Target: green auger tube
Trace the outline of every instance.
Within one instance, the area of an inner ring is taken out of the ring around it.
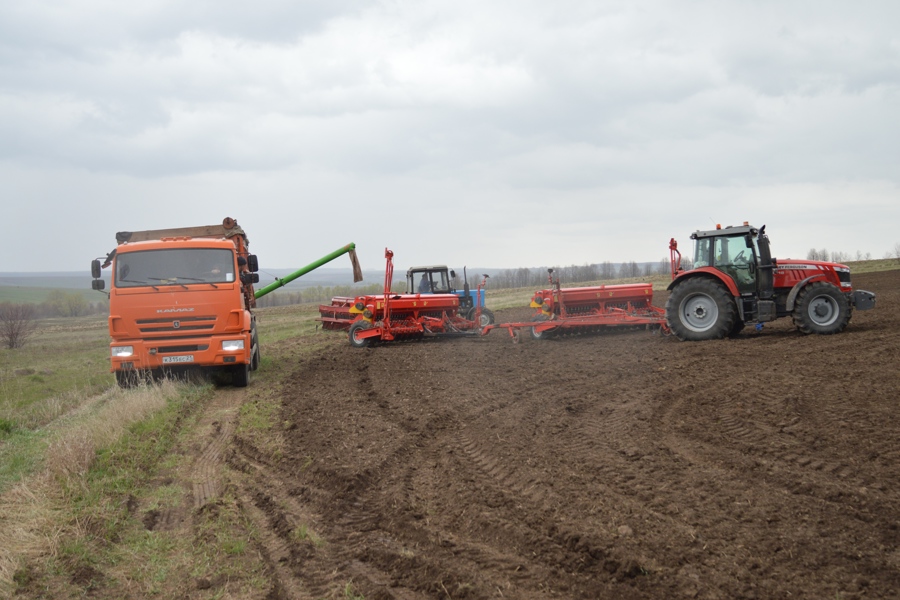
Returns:
[[[294,272],[283,278],[278,279],[274,282],[256,291],[254,295],[257,299],[291,282],[301,276],[327,263],[344,254],[349,253],[353,268],[354,278],[354,282],[362,281],[362,272],[355,251],[355,244],[351,243],[306,266]]]

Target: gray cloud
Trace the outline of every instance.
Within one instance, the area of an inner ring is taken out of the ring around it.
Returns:
[[[133,202],[109,212],[110,197],[92,213],[98,228],[111,232],[147,221],[148,227],[219,220],[224,197],[240,220],[249,198],[272,214],[304,214],[327,220],[327,210],[347,203],[334,235],[355,234],[375,247],[374,261],[392,237],[417,249],[434,242],[400,225],[371,233],[369,224],[387,204],[393,213],[416,215],[425,208],[481,215],[511,243],[498,245],[467,231],[463,234],[486,266],[596,262],[626,246],[629,228],[647,235],[646,243],[663,246],[676,223],[684,233],[735,213],[734,222],[750,217],[746,208],[782,215],[796,203],[796,218],[848,231],[841,203],[869,199],[884,212],[884,197],[896,200],[900,93],[900,43],[894,31],[900,6],[888,1],[852,6],[842,2],[499,2],[292,2],[269,0],[250,4],[233,2],[159,3],[35,2],[3,5],[0,14],[0,198],[18,204],[15,214],[25,224],[64,214],[64,198],[101,198],[109,188],[130,199],[165,194],[174,212],[145,211]],[[878,255],[896,242],[888,228],[874,236],[870,220],[884,222],[886,215],[863,214],[856,227],[867,235],[833,234]],[[589,231],[611,220],[623,239],[596,243]],[[24,260],[22,269],[79,268],[83,260],[58,268],[51,256]],[[536,252],[530,238],[551,224],[559,233],[544,233],[554,241]],[[272,243],[273,261],[289,267],[294,250]],[[311,233],[310,246],[326,245],[330,224]],[[812,224],[798,244],[821,247]]]

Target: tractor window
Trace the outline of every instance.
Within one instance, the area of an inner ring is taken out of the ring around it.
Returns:
[[[435,293],[448,293],[450,290],[450,286],[447,271],[432,272],[433,284],[433,289]]]
[[[717,237],[715,244],[715,266],[723,272],[732,277],[741,293],[755,291],[756,280],[755,273],[755,260],[752,245],[748,245],[748,239],[742,235],[735,237]]]
[[[746,264],[753,261],[753,250],[747,247],[746,239],[743,237],[719,237],[715,239],[715,266],[719,267],[728,265],[739,264]]]
[[[693,263],[694,268],[709,266],[709,260],[710,238],[703,238],[696,241]]]

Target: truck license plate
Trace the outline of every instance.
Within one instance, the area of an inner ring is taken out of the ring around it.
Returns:
[[[175,363],[189,363],[194,361],[193,355],[176,355],[172,356],[164,356],[162,361],[164,364]]]

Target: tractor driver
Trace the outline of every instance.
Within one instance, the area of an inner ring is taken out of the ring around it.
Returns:
[[[432,293],[431,284],[428,277],[428,273],[423,273],[418,287],[418,291],[420,294],[425,293]]]

